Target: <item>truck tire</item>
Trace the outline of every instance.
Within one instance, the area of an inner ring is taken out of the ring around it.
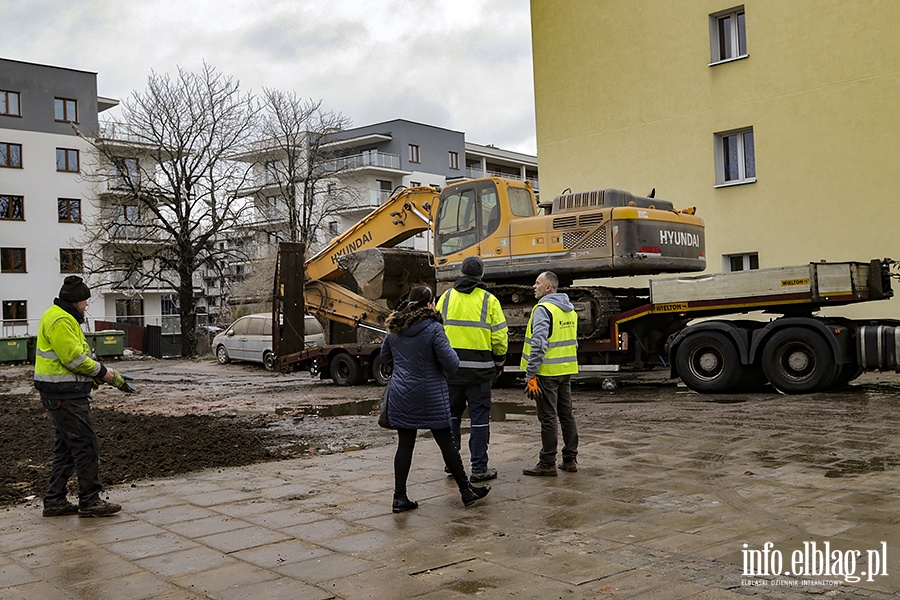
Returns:
[[[277,360],[276,357],[272,351],[265,351],[263,355],[263,363],[266,370],[270,371],[274,371]]]
[[[710,331],[702,331],[690,335],[678,346],[675,363],[678,375],[690,389],[702,393],[722,393],[732,391],[741,381],[742,371],[737,350],[732,342],[721,333]]]
[[[385,386],[389,383],[392,371],[392,369],[385,365],[382,361],[380,355],[376,354],[372,361],[371,367],[372,371],[372,377],[377,384],[381,386]]]
[[[337,385],[344,386],[356,385],[361,383],[361,367],[356,358],[347,353],[343,352],[338,354],[331,360],[330,367],[330,376]]]
[[[800,394],[816,392],[825,389],[835,381],[837,368],[830,347],[824,338],[813,331],[800,327],[791,327],[776,332],[765,345],[762,356],[762,364],[766,377],[779,391],[789,394]]]

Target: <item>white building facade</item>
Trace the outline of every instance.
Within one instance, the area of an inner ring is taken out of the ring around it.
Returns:
[[[98,97],[95,73],[0,59],[0,304],[2,308],[2,332],[4,336],[35,335],[41,314],[52,304],[66,275],[85,276],[84,225],[95,206],[93,194],[94,184],[83,176],[93,160],[90,144],[76,133],[76,128],[89,137],[98,130],[98,113],[115,106],[117,101]],[[92,312],[103,311],[103,303],[95,292]]]

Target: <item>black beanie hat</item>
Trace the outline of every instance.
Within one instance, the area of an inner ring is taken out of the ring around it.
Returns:
[[[89,299],[91,295],[90,289],[83,281],[81,277],[72,275],[66,277],[62,286],[59,292],[59,299],[74,303]]]
[[[473,256],[469,256],[464,259],[461,266],[461,270],[462,274],[478,278],[482,277],[484,272],[483,263],[480,258]]]

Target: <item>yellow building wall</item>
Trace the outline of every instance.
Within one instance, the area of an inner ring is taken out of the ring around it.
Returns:
[[[900,33],[900,2],[893,0],[749,0],[744,2],[748,58],[711,66],[709,15],[742,5],[701,0],[531,0],[538,155],[543,199],[548,200],[568,187],[575,191],[615,187],[646,195],[655,186],[658,197],[673,201],[677,207],[695,206],[706,222],[708,271],[721,271],[724,254],[758,252],[761,268],[825,260],[866,260],[888,256],[900,259]],[[749,184],[715,188],[714,133],[745,127],[753,127],[757,182]],[[850,316],[900,317],[900,299],[831,311]]]

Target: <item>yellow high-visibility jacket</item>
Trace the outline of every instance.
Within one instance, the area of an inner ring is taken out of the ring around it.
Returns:
[[[62,400],[73,398],[83,398],[89,396],[94,378],[105,376],[106,368],[99,362],[94,360],[89,356],[91,351],[77,320],[62,308],[54,304],[43,315],[39,325],[35,361],[34,385],[43,399]]]
[[[476,287],[469,294],[455,289],[448,290],[439,298],[436,308],[443,315],[445,331],[451,345],[458,354],[460,361],[459,370],[449,379],[449,383],[480,383],[491,380],[505,360],[508,347],[508,328],[499,300],[492,294],[481,288]]]

